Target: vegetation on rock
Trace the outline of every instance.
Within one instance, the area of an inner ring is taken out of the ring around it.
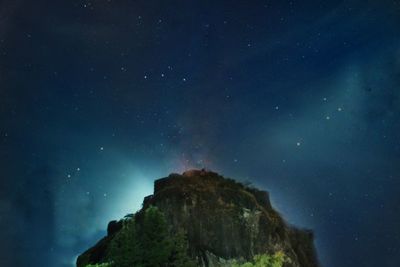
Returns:
[[[264,254],[254,256],[253,261],[240,264],[236,263],[233,264],[232,267],[282,267],[286,260],[285,258],[285,254],[283,252],[279,251],[272,255]]]
[[[215,267],[219,266],[230,267],[319,267],[313,243],[313,234],[310,230],[299,229],[286,224],[284,220],[271,205],[268,193],[250,186],[242,184],[213,172],[202,170],[192,170],[179,174],[173,174],[155,181],[153,194],[145,197],[142,209],[137,212],[118,221],[111,221],[107,228],[107,235],[77,258],[77,267],[133,267]]]
[[[171,266],[178,267],[186,267],[195,266],[188,254],[188,244],[184,232],[180,231],[175,234],[171,234],[163,213],[156,207],[151,206],[145,210],[143,224],[136,223],[134,219],[124,221],[123,230],[118,232],[112,242],[107,256],[110,266],[121,267],[130,267],[134,266],[141,267],[167,267]]]

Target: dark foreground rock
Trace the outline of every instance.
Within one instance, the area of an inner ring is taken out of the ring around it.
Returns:
[[[201,170],[193,170],[181,174],[172,174],[167,177],[155,181],[154,194],[144,198],[143,208],[134,215],[135,219],[140,221],[144,210],[150,206],[157,206],[164,214],[173,232],[183,228],[187,233],[190,255],[197,260],[199,266],[230,266],[231,259],[241,259],[250,260],[255,254],[272,254],[280,250],[288,257],[289,261],[285,263],[284,267],[314,267],[318,266],[317,256],[314,248],[312,231],[306,230],[301,230],[288,225],[276,211],[271,206],[267,192],[246,186],[231,179],[227,179],[213,172]],[[84,267],[88,264],[104,262],[111,241],[117,232],[122,230],[122,221],[111,221],[108,227],[107,236],[101,240],[94,246],[78,257],[77,262],[77,267]]]

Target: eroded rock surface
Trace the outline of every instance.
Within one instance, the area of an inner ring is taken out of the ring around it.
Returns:
[[[284,267],[310,267],[319,266],[313,243],[313,235],[311,231],[298,229],[287,225],[282,218],[271,206],[267,192],[245,186],[231,179],[225,178],[216,173],[203,170],[192,170],[181,174],[172,174],[167,177],[155,181],[154,194],[144,198],[143,209],[135,214],[135,220],[140,221],[144,210],[151,205],[158,207],[165,215],[173,232],[183,228],[187,233],[191,256],[197,260],[199,266],[209,267],[216,266],[230,266],[233,259],[251,259],[255,254],[272,253],[282,250],[289,259]],[[109,244],[115,234],[121,230],[121,223],[113,220],[108,227],[108,235],[97,244],[82,254],[77,261],[77,267],[84,267],[90,263],[97,263],[103,261]]]

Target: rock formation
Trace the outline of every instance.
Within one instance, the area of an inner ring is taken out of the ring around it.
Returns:
[[[298,229],[288,225],[272,207],[267,192],[246,186],[231,179],[225,178],[216,173],[203,170],[192,170],[179,174],[171,174],[167,177],[155,181],[154,194],[146,197],[143,203],[143,208],[134,215],[135,220],[139,221],[147,207],[156,206],[163,212],[172,231],[184,229],[187,234],[190,256],[198,262],[198,266],[210,267],[215,266],[229,266],[233,259],[240,260],[248,260],[258,254],[271,254],[282,250],[289,260],[283,266],[288,267],[317,267],[318,263],[313,242],[313,235],[311,231]],[[77,267],[84,267],[90,263],[97,263],[105,261],[106,253],[112,239],[122,229],[122,221],[111,221],[108,226],[107,236],[77,258]]]

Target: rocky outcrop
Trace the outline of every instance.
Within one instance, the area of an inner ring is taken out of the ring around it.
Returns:
[[[143,209],[135,214],[135,220],[140,221],[143,216],[143,211],[150,206],[157,206],[164,214],[173,232],[183,228],[187,232],[190,254],[202,266],[208,267],[215,266],[230,266],[231,260],[236,259],[250,260],[255,254],[272,253],[282,250],[289,259],[285,264],[285,267],[310,267],[319,266],[314,248],[312,231],[300,230],[287,225],[279,214],[272,208],[267,192],[246,186],[231,179],[227,179],[213,172],[202,170],[193,170],[181,174],[172,174],[167,177],[155,181],[154,194],[144,198]],[[108,227],[108,235],[96,245],[78,257],[77,266],[82,267],[89,263],[101,262],[104,258],[107,247],[115,234],[122,229],[120,222],[112,221]]]

